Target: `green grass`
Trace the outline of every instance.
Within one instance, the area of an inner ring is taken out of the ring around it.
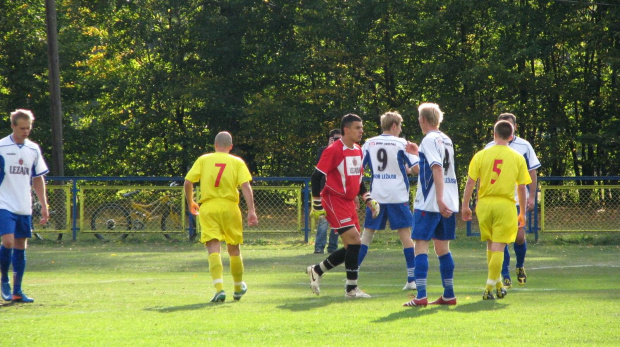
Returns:
[[[166,241],[159,235],[131,237],[126,241],[104,243],[85,237],[76,242],[32,241],[28,253],[28,265],[24,283],[25,292],[36,299],[35,304],[5,304],[0,307],[0,326],[3,332],[2,346],[109,346],[266,345],[270,346],[387,345],[619,345],[620,339],[617,329],[620,315],[620,248],[616,245],[559,244],[552,241],[530,242],[527,263],[528,283],[526,287],[512,288],[505,299],[489,302],[481,299],[486,273],[484,245],[475,238],[461,236],[451,245],[455,263],[455,287],[459,302],[455,307],[406,308],[401,305],[411,299],[401,290],[405,280],[404,258],[395,234],[378,234],[360,273],[360,287],[374,297],[366,300],[345,300],[344,295],[344,273],[341,267],[324,276],[320,298],[311,293],[304,270],[307,265],[323,260],[323,256],[311,254],[314,246],[304,244],[299,236],[248,234],[243,250],[248,292],[239,303],[232,300],[232,279],[229,273],[228,256],[224,254],[226,303],[213,305],[208,302],[214,293],[202,245],[179,240]],[[433,300],[442,293],[436,257],[430,256],[429,299]]]

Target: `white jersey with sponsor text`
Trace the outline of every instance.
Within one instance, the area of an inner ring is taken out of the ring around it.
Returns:
[[[515,136],[513,140],[509,142],[509,147],[521,154],[525,159],[528,171],[535,170],[539,168],[541,164],[533,148],[530,143],[526,140]],[[492,141],[486,145],[485,149],[495,145],[495,141]],[[518,195],[515,187],[515,200],[518,202],[515,204],[519,205],[518,200]],[[529,196],[529,189],[526,189],[526,200]]]
[[[39,147],[36,143],[26,139],[24,144],[16,144],[11,135],[0,140],[0,208],[19,215],[32,215],[31,178],[47,174],[48,168],[44,160]]]
[[[418,157],[405,152],[407,140],[391,135],[380,135],[367,140],[362,147],[363,159],[364,166],[370,167],[371,175],[371,197],[379,203],[402,203],[409,202],[409,182],[406,169],[418,164]]]
[[[447,206],[456,214],[459,210],[459,203],[458,186],[455,172],[454,161],[454,150],[452,140],[446,135],[440,131],[431,131],[426,134],[419,146],[419,160],[420,170],[415,198],[414,209],[429,212],[439,212],[436,197],[436,193],[432,169],[433,166],[438,165],[443,168],[444,184],[444,190],[443,199]]]

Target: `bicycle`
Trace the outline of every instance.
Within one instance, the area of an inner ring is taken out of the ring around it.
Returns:
[[[147,230],[147,223],[159,219],[160,228],[164,233],[165,239],[171,239],[170,235],[165,231],[178,229],[182,229],[182,208],[179,203],[175,203],[169,195],[163,194],[153,202],[146,204],[135,202],[131,197],[139,193],[139,190],[134,191],[122,194],[123,198],[129,199],[126,204],[116,202],[106,203],[99,207],[93,214],[91,220],[91,227],[93,231],[101,231],[107,233],[121,233],[120,239],[124,239],[128,236],[130,231],[134,231]],[[101,240],[106,239],[99,233],[95,233],[95,237]]]

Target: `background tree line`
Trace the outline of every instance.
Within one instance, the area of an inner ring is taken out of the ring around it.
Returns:
[[[57,0],[64,123],[65,174],[80,176],[132,175],[183,176],[198,155],[211,150],[215,133],[226,129],[234,135],[235,153],[244,158],[256,176],[308,176],[312,170],[318,148],[326,143],[326,134],[345,113],[358,113],[365,121],[366,138],[380,133],[379,116],[389,110],[397,110],[405,117],[404,136],[417,143],[423,138],[417,123],[417,104],[426,101],[437,102],[446,114],[441,129],[454,140],[461,178],[473,153],[491,139],[492,126],[499,113],[508,111],[518,115],[518,135],[532,142],[542,162],[541,174],[559,176],[620,175],[619,141],[620,9],[619,3],[553,0],[297,0],[103,0],[97,1]],[[47,74],[45,7],[39,0],[0,1],[0,108],[8,131],[8,113],[15,108],[33,108],[37,119],[32,137],[50,154],[49,98]]]

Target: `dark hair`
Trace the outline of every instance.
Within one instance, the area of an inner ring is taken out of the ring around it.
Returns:
[[[336,135],[341,135],[341,131],[338,129],[333,129],[329,132],[328,139],[332,138]]]
[[[344,128],[348,127],[354,122],[362,122],[362,119],[358,115],[350,113],[342,117],[341,124],[341,134],[345,135],[344,134]]]
[[[510,113],[503,113],[498,116],[498,121],[503,120],[511,121],[512,125],[516,125],[516,117],[514,114]]]
[[[512,124],[507,120],[500,120],[495,124],[494,131],[498,138],[505,140],[509,140],[512,135],[513,135],[514,129]]]

